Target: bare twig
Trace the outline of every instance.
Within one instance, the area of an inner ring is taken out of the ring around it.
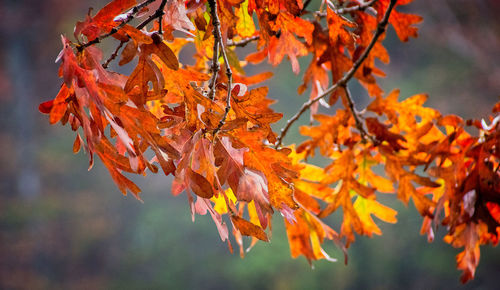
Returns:
[[[344,14],[353,12],[358,11],[363,11],[370,7],[378,1],[379,0],[373,0],[357,5],[348,7],[340,8],[334,10],[335,13],[341,15],[339,14]],[[315,12],[315,15],[319,17],[326,17],[326,12],[321,12],[317,11],[319,12]]]
[[[115,50],[114,52],[106,61],[102,66],[105,69],[107,69],[111,61],[113,61],[118,55],[119,51],[128,40],[126,41],[122,40]]]
[[[366,142],[367,137],[373,144],[376,144],[376,141],[365,129],[362,122],[360,120],[358,114],[355,109],[354,104],[354,100],[353,102],[352,96],[349,89],[348,90],[347,84],[345,84],[341,87],[344,89],[346,96],[347,102],[348,100],[349,109],[355,121],[355,123],[356,127],[360,134],[363,141],[364,142]]]
[[[158,32],[161,36],[163,34],[162,29],[162,18],[165,13],[164,12],[164,8],[167,2],[167,0],[162,0],[162,1],[158,9],[159,12],[160,10],[158,17],[158,23],[159,25]]]
[[[380,36],[385,32],[388,23],[389,17],[397,1],[398,0],[391,0],[391,1],[387,9],[381,22],[377,25],[377,29],[371,41],[363,53],[354,64],[351,68],[340,80],[325,91],[320,95],[304,103],[300,109],[293,117],[288,120],[286,125],[282,128],[281,133],[279,137],[275,146],[277,148],[281,146],[283,140],[291,126],[300,118],[302,114],[310,108],[310,107],[321,99],[329,95],[337,89],[346,85],[349,80],[351,79],[367,57]]]
[[[104,39],[111,36],[117,32],[128,23],[133,20],[136,14],[143,8],[155,1],[156,0],[147,0],[135,6],[130,10],[127,13],[125,19],[117,26],[112,28],[110,32],[105,34],[98,37],[93,40],[86,43],[77,45],[76,47],[79,52],[80,52],[87,47],[91,46],[91,45],[99,43]]]
[[[256,40],[260,39],[260,37],[259,35],[255,35],[247,38],[243,38],[243,39],[239,41],[227,40],[227,46],[232,46],[243,47],[247,45],[249,43]]]
[[[307,0],[303,3],[303,7],[300,12],[303,13],[307,8],[307,7],[311,2],[311,0]]]
[[[226,119],[231,108],[231,102],[232,80],[232,73],[222,39],[222,34],[220,28],[220,23],[217,12],[217,4],[216,0],[208,0],[213,21],[213,28],[214,42],[217,43],[220,48],[221,53],[225,63],[226,75],[228,80],[227,83],[227,90],[226,105],[223,117],[221,119],[217,127],[213,132],[214,136],[218,132],[225,123]],[[211,89],[211,93],[215,93],[215,78],[213,78],[214,84]],[[214,57],[213,61],[216,61],[218,67],[218,59],[215,58],[215,49],[214,51]],[[214,67],[214,64],[211,65]]]

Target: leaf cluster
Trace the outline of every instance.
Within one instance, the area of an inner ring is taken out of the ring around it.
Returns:
[[[271,234],[270,220],[276,210],[284,217],[292,257],[305,256],[309,262],[320,259],[334,260],[321,248],[326,239],[333,241],[347,254],[347,249],[358,235],[369,237],[382,234],[373,217],[389,223],[397,223],[397,211],[379,202],[379,193],[391,194],[407,205],[411,200],[423,218],[421,232],[433,241],[435,229],[443,225],[446,229],[445,242],[464,249],[457,257],[457,267],[463,271],[462,282],[472,279],[479,260],[480,246],[488,243],[497,244],[500,231],[500,158],[499,103],[487,121],[463,120],[457,116],[443,116],[439,111],[423,106],[428,96],[421,94],[400,101],[398,89],[385,96],[376,79],[385,75],[375,62],[389,63],[389,53],[382,44],[389,24],[402,42],[416,36],[420,16],[399,12],[398,7],[408,4],[412,0],[323,1],[318,10],[311,10],[312,1],[256,0],[159,1],[113,0],[93,16],[89,15],[75,26],[75,42],[62,35],[63,48],[58,58],[61,63],[59,74],[63,81],[59,92],[55,98],[40,105],[40,111],[49,115],[50,123],[68,124],[76,134],[73,151],[84,150],[89,157],[89,168],[93,166],[95,156],[99,157],[122,193],[130,192],[140,199],[140,189],[125,175],[155,173],[173,175],[172,194],[187,194],[192,216],[210,214],[222,239],[232,249],[230,231],[243,256],[245,251],[242,236],[252,236],[250,248],[259,240],[268,242]],[[287,56],[295,73],[300,71],[298,57],[313,56],[297,92],[301,94],[310,88],[309,97],[279,134],[270,127],[284,116],[270,107],[275,102],[267,97],[268,87],[254,87],[273,76],[270,71],[248,77],[244,68],[247,63],[255,64],[266,60],[273,65],[279,65]],[[289,128],[309,109],[311,125],[299,127],[304,140],[301,144],[284,146],[284,140]],[[357,80],[373,99],[362,112],[356,111],[347,83]],[[97,44],[113,37],[121,43],[106,61]],[[107,67],[119,55],[119,65],[133,64],[135,69],[128,75],[119,74]],[[179,51],[194,43],[193,65],[178,62]],[[236,53],[237,48],[255,42],[255,50],[240,61]],[[339,229],[330,224],[329,216],[341,209],[343,218]],[[329,159],[329,165],[321,168],[308,161],[317,154]],[[319,105],[325,106],[329,113],[318,114]],[[479,135],[472,135],[465,130],[470,127]]]

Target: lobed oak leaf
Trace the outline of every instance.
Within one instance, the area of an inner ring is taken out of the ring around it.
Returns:
[[[361,221],[363,229],[363,234],[370,237],[374,234],[381,235],[382,233],[380,229],[371,218],[371,214],[375,216],[381,220],[388,223],[396,223],[397,221],[396,216],[398,212],[389,207],[385,206],[374,200],[366,199],[360,196],[359,196],[354,203],[354,207]]]
[[[271,130],[270,124],[276,122],[281,119],[283,115],[280,113],[276,113],[268,106],[275,102],[275,101],[265,98],[268,92],[268,87],[261,87],[249,91],[246,95],[239,97],[237,96],[233,98],[232,106],[237,118],[246,118],[250,123],[251,128],[254,126],[262,130],[268,140],[273,143],[276,141],[276,134]]]
[[[465,283],[474,277],[476,268],[479,262],[480,255],[479,244],[481,233],[484,229],[484,225],[473,223],[468,224],[470,225],[463,224],[456,228],[453,234],[449,234],[443,239],[447,242],[450,243],[455,247],[464,247],[465,249],[456,256],[457,268],[463,271],[460,282]]]
[[[338,15],[327,5],[327,21],[330,41],[332,46],[336,46],[338,44],[345,46],[353,52],[355,39],[354,38],[353,33],[345,28],[352,27],[356,27],[356,24]]]
[[[297,209],[297,205],[293,200],[293,186],[290,179],[274,171],[272,163],[276,167],[277,164],[286,169],[293,170],[291,160],[281,151],[276,150],[262,144],[265,137],[265,133],[257,131],[247,132],[240,129],[234,132],[233,138],[238,140],[250,150],[244,153],[244,163],[247,168],[255,170],[263,174],[267,182],[267,187],[269,195],[269,200],[272,206],[278,209],[284,215],[293,219],[293,210]]]
[[[297,153],[306,152],[306,156],[314,156],[316,147],[320,149],[320,153],[324,156],[331,156],[338,146],[346,144],[349,139],[353,137],[350,128],[354,123],[352,116],[347,110],[338,109],[335,115],[331,116],[321,114],[313,115],[314,119],[321,123],[317,126],[303,126],[298,129],[300,133],[305,136],[309,136],[311,138],[297,147]]]
[[[164,80],[163,76],[155,64],[146,53],[146,51],[142,51],[142,48],[147,45],[141,45],[141,53],[137,66],[131,74],[127,81],[124,88],[125,92],[130,95],[132,100],[136,106],[141,107],[145,105],[148,94],[149,88],[149,83],[152,82],[153,90],[158,93],[164,85]],[[135,89],[139,92],[133,90]]]
[[[286,228],[292,257],[295,258],[300,255],[304,255],[310,264],[315,260],[321,259],[325,259],[332,262],[337,261],[327,254],[321,246],[325,238],[331,240],[339,246],[344,252],[346,262],[347,262],[346,249],[341,243],[338,234],[314,215],[304,208],[295,211],[296,222],[292,223],[285,221]]]
[[[398,12],[395,8],[394,10],[390,15],[389,22],[393,27],[396,33],[400,40],[404,42],[408,41],[410,37],[418,37],[418,28],[414,26],[420,22],[424,19],[422,17],[417,15]],[[378,13],[378,18],[380,19],[389,5],[390,0],[382,0],[376,2],[375,7]],[[406,5],[413,1],[398,1],[395,7],[402,5]]]
[[[295,74],[298,74],[300,70],[297,57],[307,55],[307,47],[295,38],[294,34],[305,38],[307,43],[311,45],[312,39],[312,34],[314,30],[314,25],[307,21],[292,15],[286,12],[280,12],[273,27],[274,31],[281,31],[279,38],[273,36],[270,40],[268,48],[269,62],[274,65],[278,65],[286,54],[290,59],[292,65],[292,69]]]
[[[388,142],[389,146],[396,152],[402,149],[408,149],[398,142],[400,141],[407,141],[402,135],[390,132],[386,126],[378,122],[379,121],[375,118],[370,117],[365,119],[368,131],[376,137],[379,142],[383,142],[384,141]]]

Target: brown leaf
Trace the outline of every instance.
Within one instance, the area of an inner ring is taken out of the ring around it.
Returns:
[[[119,63],[120,66],[124,65],[130,62],[134,58],[137,53],[137,51],[138,47],[136,42],[134,41],[129,41],[123,50],[121,56]]]
[[[237,216],[231,215],[231,219],[236,228],[240,231],[242,235],[251,236],[263,241],[268,242],[269,240],[266,233],[264,231],[261,227],[254,224],[244,219]]]
[[[193,192],[199,196],[205,198],[210,198],[214,195],[214,191],[212,186],[208,180],[202,175],[194,171],[190,168],[187,168],[187,175],[191,182],[189,185]]]
[[[75,154],[79,152],[81,147],[81,141],[82,141],[80,136],[81,135],[77,134],[73,145],[73,153]]]
[[[158,56],[170,69],[175,70],[179,70],[179,63],[177,58],[174,53],[166,43],[160,39],[158,35],[153,34],[153,42],[154,43],[142,46],[141,47],[145,54],[154,54]]]

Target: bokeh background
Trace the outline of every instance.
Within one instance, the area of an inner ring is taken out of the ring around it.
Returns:
[[[209,217],[199,216],[192,224],[185,196],[173,197],[170,193],[170,178],[155,176],[134,179],[143,190],[143,204],[129,196],[122,196],[101,164],[97,162],[91,172],[87,171],[87,157],[83,154],[73,155],[71,151],[74,134],[66,127],[48,125],[48,117],[38,114],[38,103],[55,97],[60,83],[54,61],[60,49],[60,34],[72,35],[74,22],[83,19],[89,7],[101,8],[107,1],[87,0],[1,0],[0,6],[0,289],[323,289],[497,289],[500,270],[500,248],[483,247],[475,280],[464,286],[459,285],[459,273],[455,268],[455,256],[459,251],[442,242],[443,231],[439,231],[434,243],[428,244],[425,237],[419,235],[421,219],[411,204],[408,208],[390,199],[386,202],[399,210],[397,225],[379,223],[385,235],[372,238],[358,238],[349,250],[349,265],[319,261],[312,270],[304,258],[291,259],[282,220],[278,217],[274,220],[272,241],[268,244],[260,243],[242,260],[237,254],[231,255],[218,236],[216,229]],[[428,105],[437,108],[443,113],[453,113],[469,118],[479,118],[488,115],[500,92],[500,2],[495,0],[417,0],[403,10],[423,15],[425,19],[420,26],[420,37],[407,43],[399,43],[391,27],[385,43],[391,55],[391,64],[384,68],[389,78],[379,80],[386,92],[399,87],[404,98],[423,91],[430,94]],[[274,108],[290,117],[307,96],[297,96],[296,90],[302,78],[292,74],[289,63],[275,68],[264,65],[253,70],[274,70],[275,76],[269,83],[271,97],[279,100]],[[370,100],[363,90],[353,84],[353,92],[359,110]],[[341,261],[341,254],[332,244],[326,249]],[[290,134],[288,142],[300,142],[299,134]],[[303,72],[308,61],[306,57],[300,64]]]

